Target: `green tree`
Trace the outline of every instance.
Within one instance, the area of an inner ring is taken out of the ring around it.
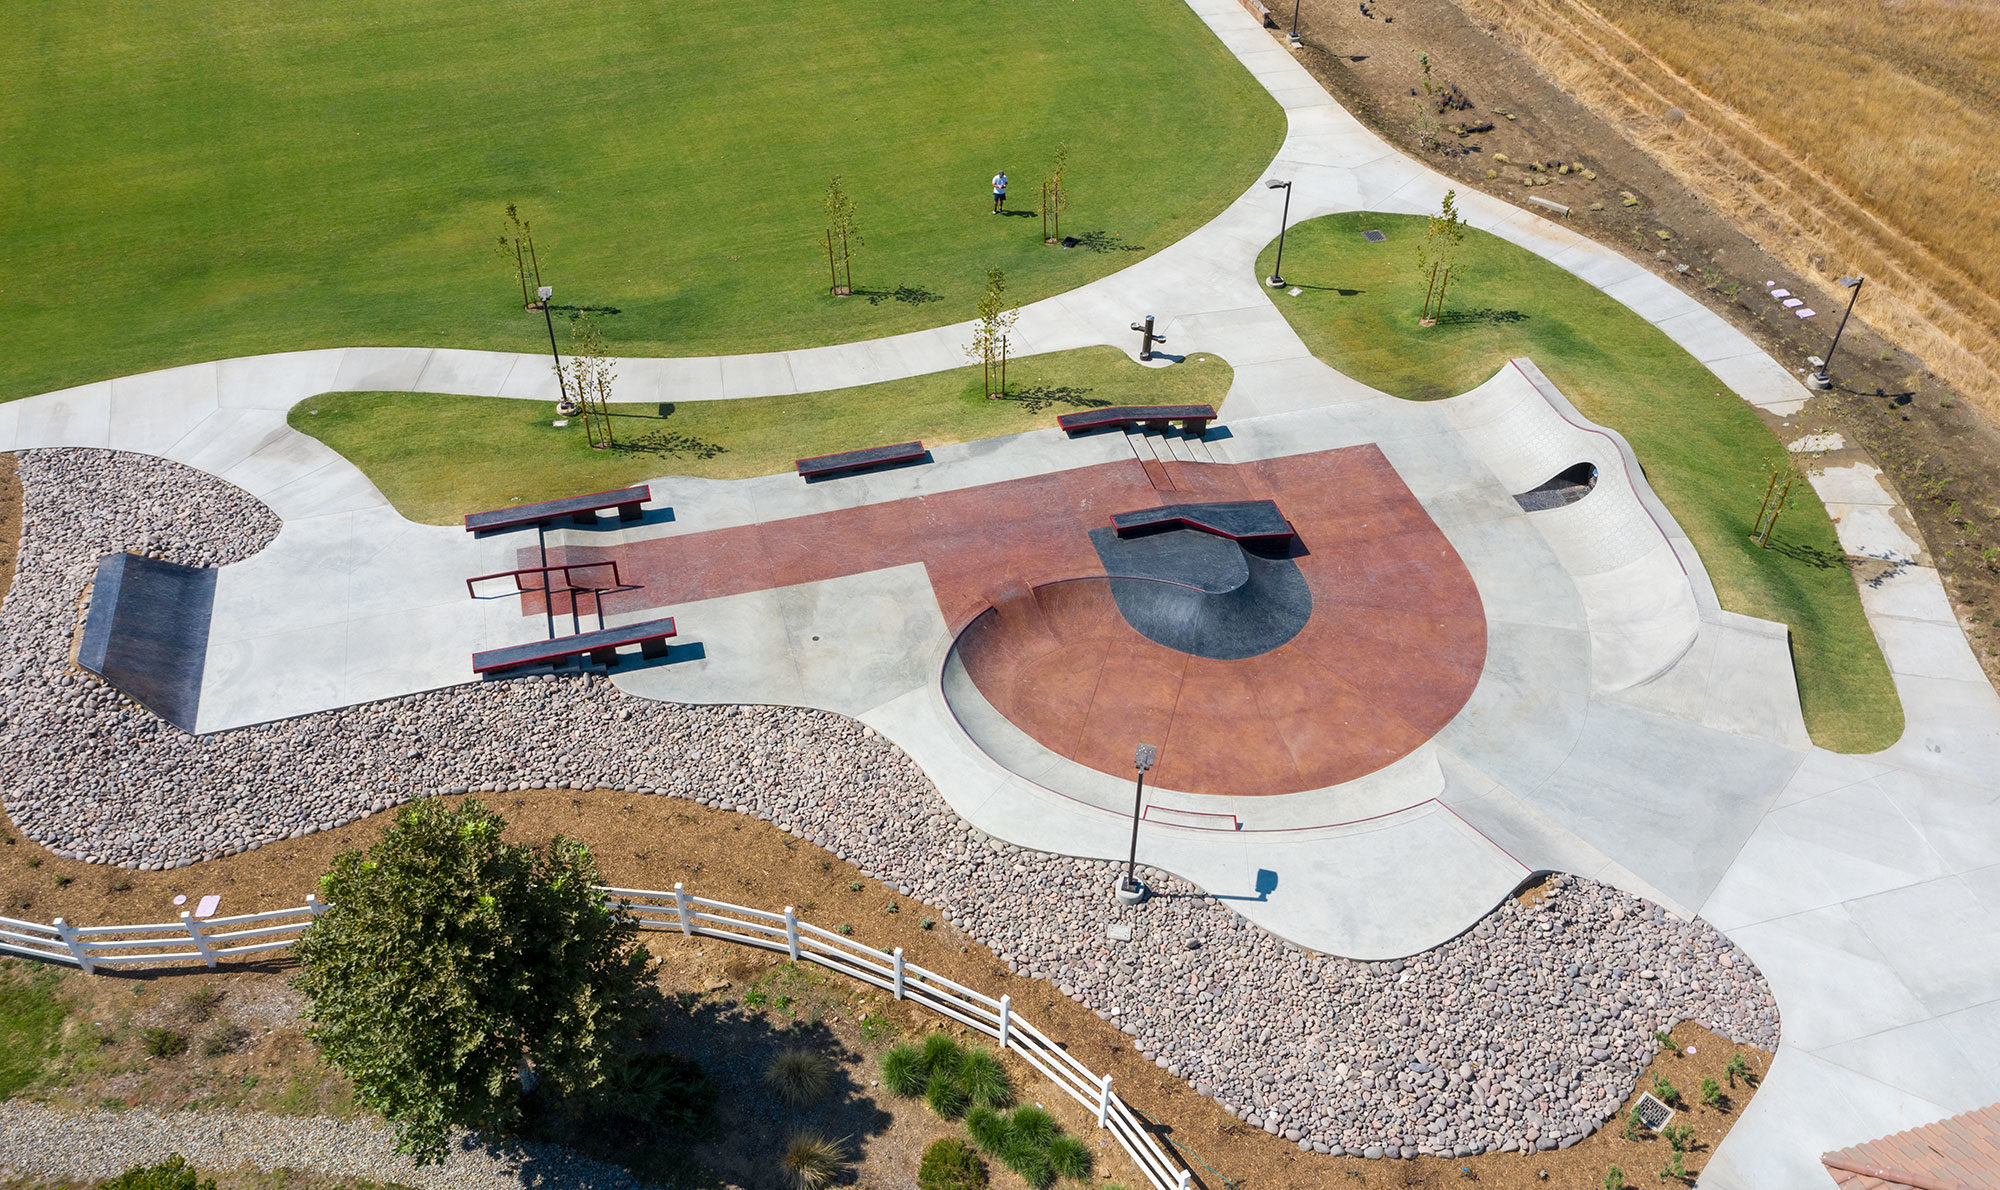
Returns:
[[[601,326],[594,313],[584,312],[574,317],[571,327],[571,353],[561,366],[567,378],[567,392],[580,406],[585,419],[586,432],[593,448],[605,449],[616,445],[609,407],[616,374],[614,361],[608,353]]]
[[[827,221],[825,244],[830,270],[831,295],[847,296],[852,294],[851,261],[851,247],[861,242],[856,226],[854,204],[844,190],[841,175],[834,175],[829,181],[823,203]]]
[[[1002,269],[990,268],[988,276],[988,284],[978,306],[978,316],[973,339],[967,350],[968,357],[983,366],[984,392],[989,399],[999,399],[1006,394],[1006,368],[1009,346],[1009,334],[1019,311],[1008,305],[1005,296],[1005,279]]]
[[[1443,312],[1445,292],[1464,236],[1464,222],[1455,206],[1455,190],[1448,190],[1442,200],[1440,212],[1429,217],[1424,240],[1419,244],[1418,267],[1427,287],[1420,321],[1421,325],[1433,325]]]
[[[1045,244],[1056,244],[1060,242],[1060,215],[1069,206],[1069,200],[1066,182],[1067,160],[1067,147],[1064,143],[1059,145],[1052,162],[1050,174],[1043,183],[1041,210],[1043,221]]]
[[[531,277],[534,288],[539,288],[541,281],[529,223],[520,218],[516,205],[510,202],[505,208],[505,223],[496,247],[502,258],[509,261],[519,284],[524,307],[531,310],[539,308],[539,302],[530,286]]]
[[[657,1000],[654,962],[637,943],[635,919],[603,901],[594,860],[583,843],[559,836],[542,848],[504,842],[505,820],[475,799],[455,808],[427,799],[405,809],[369,852],[342,851],[319,883],[329,906],[292,951],[303,969],[295,982],[308,1001],[309,1036],[354,1083],[358,1100],[393,1123],[400,1147],[423,1163],[442,1161],[451,1127],[507,1132],[520,1121],[522,1085],[536,1083],[556,1094],[573,1095],[598,1089],[614,1056],[632,1043]]]

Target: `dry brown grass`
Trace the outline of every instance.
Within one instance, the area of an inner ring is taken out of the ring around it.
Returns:
[[[1987,6],[1965,0],[1594,0],[1460,0],[1467,10],[1494,23],[1550,77],[1613,119],[1687,185],[1801,274],[1824,283],[1845,272],[1864,271],[1871,280],[1855,316],[1913,353],[1993,415],[2000,415],[2000,218],[2000,26]],[[1815,304],[1832,311],[1839,303],[1829,291]]]

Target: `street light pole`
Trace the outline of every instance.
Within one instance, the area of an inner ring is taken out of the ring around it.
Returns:
[[[1144,888],[1135,880],[1136,847],[1139,824],[1142,809],[1144,778],[1146,773],[1155,762],[1157,750],[1152,744],[1140,744],[1135,751],[1136,782],[1131,837],[1127,867],[1116,891],[1121,901],[1134,904],[1144,897]]]
[[[1285,192],[1277,254],[1272,275],[1267,279],[1267,285],[1273,288],[1282,288],[1285,284],[1281,270],[1284,241],[1288,223],[1290,193],[1293,183],[1288,180],[1266,180],[1267,188],[1274,189],[1282,188]]]
[[[1300,0],[1295,0],[1294,12],[1292,17],[1291,28],[1287,38],[1293,50],[1300,48],[1301,42],[1298,31],[1298,24]]]
[[[1828,351],[1813,379],[1814,386],[1822,390],[1830,389],[1832,383],[1828,371],[1846,324],[1858,298],[1859,292],[1866,276],[1858,275],[1840,278],[1838,284],[1850,290],[1850,299]]]
[[[569,406],[571,403],[567,395],[566,382],[563,377],[559,352],[553,329],[550,307],[553,291],[551,286],[542,286],[536,291],[544,313],[562,400],[562,405]]]

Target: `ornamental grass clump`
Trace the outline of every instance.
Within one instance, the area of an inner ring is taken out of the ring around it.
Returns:
[[[797,1133],[791,1137],[779,1162],[787,1184],[795,1190],[821,1190],[837,1181],[846,1170],[848,1160],[844,1142],[818,1133]]]
[[[924,1152],[917,1175],[918,1190],[984,1190],[990,1181],[984,1164],[964,1142],[954,1137],[946,1137],[933,1142]]]
[[[1014,1089],[1005,1068],[991,1052],[975,1047],[968,1051],[943,1033],[933,1033],[921,1045],[905,1044],[890,1048],[881,1059],[882,1082],[893,1094],[905,1098],[922,1098],[942,1118],[957,1119],[974,1109],[1002,1109],[1013,1105]]]
[[[767,1066],[764,1077],[767,1085],[790,1106],[797,1108],[807,1107],[822,1101],[831,1091],[835,1073],[834,1064],[823,1054],[815,1050],[793,1049],[782,1052]]]
[[[1087,1181],[1094,1171],[1094,1154],[1086,1143],[1065,1133],[1049,1113],[1035,1106],[1022,1106],[1008,1115],[988,1108],[976,1108],[965,1117],[968,1130],[977,1148],[1006,1165],[1036,1190],[1045,1190],[1059,1178]]]

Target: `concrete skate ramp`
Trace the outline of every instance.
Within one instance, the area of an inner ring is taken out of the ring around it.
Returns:
[[[214,569],[189,567],[120,552],[100,559],[78,660],[80,664],[176,727],[193,733],[200,697],[217,573]]]
[[[946,668],[959,667],[984,703],[957,715],[968,731],[994,712],[1048,751],[1099,772],[1129,777],[1134,743],[1158,744],[1160,761],[1149,782],[1161,788],[1199,794],[1266,796],[1323,789],[1376,772],[1414,751],[1456,713],[1476,680],[1484,636],[1462,631],[1426,642],[1407,638],[1393,651],[1360,656],[1354,638],[1320,628],[1357,624],[1322,611],[1306,629],[1273,648],[1242,658],[1214,658],[1164,645],[1134,628],[1116,590],[1147,614],[1220,597],[1156,579],[1100,576],[1062,581],[1000,594],[958,634]],[[946,682],[947,703],[960,692]],[[1005,746],[988,755],[1013,757]]]
[[[1663,507],[1652,508],[1641,494],[1643,482],[1617,438],[1578,416],[1530,360],[1514,360],[1478,388],[1443,403],[1447,415],[1510,493],[1534,493],[1556,485],[1562,497],[1523,508],[1577,585],[1589,622],[1593,687],[1608,692],[1649,682],[1673,667],[1693,646],[1701,624],[1696,591],[1667,531],[1681,535]]]
[[[1108,575],[1111,594],[1124,621],[1147,639],[1179,652],[1215,660],[1242,660],[1270,652],[1297,636],[1312,615],[1312,595],[1287,543],[1256,547],[1194,528],[1177,528],[1124,538],[1110,528],[1091,531],[1090,538]]]

